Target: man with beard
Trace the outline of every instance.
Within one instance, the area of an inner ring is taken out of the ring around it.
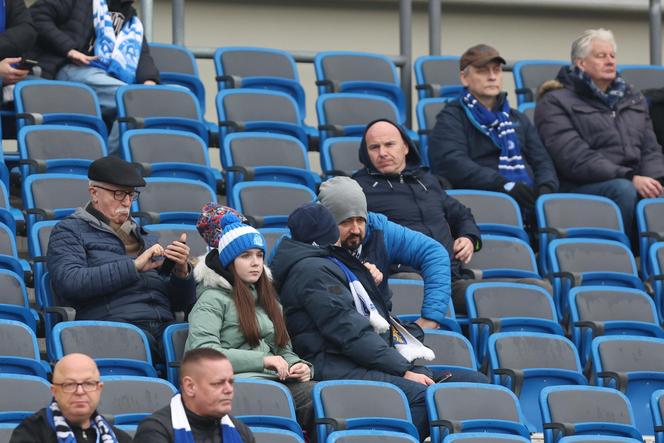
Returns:
[[[385,293],[389,290],[387,283],[390,268],[392,264],[402,264],[420,271],[424,281],[424,298],[420,318],[415,322],[422,328],[438,329],[448,310],[451,292],[450,271],[450,258],[441,244],[423,234],[389,221],[384,215],[367,211],[367,202],[362,189],[356,181],[347,177],[335,177],[322,183],[318,197],[321,203],[332,213],[338,226],[341,246],[348,250],[368,268],[381,291]]]
[[[144,231],[130,216],[130,206],[140,193],[134,188],[146,186],[145,182],[134,166],[114,156],[108,156],[94,161],[88,170],[90,201],[55,226],[51,234],[47,256],[47,262],[53,288],[59,298],[76,309],[76,320],[105,320],[131,323],[141,328],[146,334],[153,352],[159,350],[163,331],[174,319],[173,310],[186,310],[195,303],[195,285],[189,262],[189,248],[186,244],[186,234],[165,247],[157,243],[155,238]],[[171,272],[160,271],[164,258],[175,262]]]

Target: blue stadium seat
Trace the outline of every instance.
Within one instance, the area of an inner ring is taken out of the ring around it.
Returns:
[[[397,317],[403,321],[413,321],[419,319],[424,297],[424,282],[421,280],[416,280],[396,278],[389,278],[389,289],[391,293],[391,299],[392,305],[391,314]],[[451,331],[461,333],[460,325],[457,323],[453,304],[450,300],[446,317],[439,325],[442,330]]]
[[[459,332],[440,330],[425,329],[423,343],[428,347],[434,351],[436,357],[432,360],[416,359],[413,363],[417,365],[426,366],[435,370],[453,370],[458,374],[466,373],[473,376],[477,373],[478,367],[474,351],[470,342]]]
[[[420,155],[425,166],[430,166],[428,140],[435,125],[437,116],[444,107],[453,99],[449,98],[426,98],[420,100],[416,106],[416,114],[418,125],[418,133],[420,142],[419,147]]]
[[[26,418],[50,403],[52,399],[51,385],[47,380],[41,377],[19,374],[0,374],[0,405],[0,424],[18,424]]]
[[[32,229],[32,224],[41,220],[61,219],[71,214],[79,207],[83,206],[90,199],[88,187],[89,181],[87,175],[44,173],[46,174],[34,174],[27,177],[23,180],[22,193],[24,207],[27,214],[27,233]]]
[[[513,436],[484,432],[477,432],[475,433],[465,433],[449,435],[443,441],[443,443],[526,443],[530,441],[530,439],[519,436]]]
[[[622,64],[617,66],[617,70],[625,80],[628,83],[635,87],[637,90],[642,91],[649,89],[656,89],[661,88],[664,83],[664,67],[656,65],[630,64]]]
[[[664,241],[664,198],[657,198],[653,199],[643,199],[638,202],[636,208],[636,219],[639,238],[639,253],[641,266],[640,271],[645,280],[650,277],[651,266],[649,262],[650,255],[649,250],[653,243],[657,242]]]
[[[614,388],[625,394],[630,401],[633,409],[637,429],[644,435],[654,435],[654,427],[650,407],[651,396],[656,390],[664,388],[664,339],[626,335],[624,336],[605,336],[595,338],[592,343],[593,377],[596,385]]]
[[[634,416],[629,400],[624,394],[613,389],[591,386],[552,386],[543,389],[540,395],[540,405],[544,427],[544,443],[557,443],[561,437],[576,435],[601,435],[625,437],[641,440],[642,436],[636,427]]]
[[[168,326],[164,331],[162,337],[166,368],[166,372],[167,380],[176,387],[179,387],[179,366],[184,353],[184,346],[188,335],[189,323],[176,323]]]
[[[416,438],[406,433],[388,431],[372,430],[350,430],[333,432],[327,439],[327,443],[411,443],[415,443],[419,441]]]
[[[577,436],[565,437],[559,440],[559,443],[640,443],[644,440],[621,437],[609,436],[601,435],[589,435],[585,436]]]
[[[303,437],[294,432],[288,430],[275,428],[271,428],[259,426],[252,426],[251,429],[253,435],[256,443],[304,443],[305,441]]]
[[[316,201],[316,194],[308,187],[296,184],[265,181],[260,182],[245,182],[239,183],[233,187],[232,192],[229,196],[229,205],[247,217],[255,227],[287,227],[287,218],[290,213],[305,203]]]
[[[518,436],[529,438],[529,432],[525,424],[525,420],[519,401],[513,392],[503,386],[485,384],[452,382],[432,385],[426,390],[426,402],[428,414],[430,421],[432,443],[439,443],[450,436],[478,432],[487,432],[510,436]]]
[[[320,155],[321,169],[326,177],[339,176],[350,176],[359,169],[365,166],[359,161],[358,154],[362,138],[360,137],[333,137],[325,140],[320,147]]]
[[[421,56],[416,59],[414,65],[414,69],[416,80],[416,88],[418,91],[418,96],[420,100],[428,98],[455,98],[460,94],[463,88],[459,78],[459,66],[460,56]]]
[[[255,426],[288,430],[302,436],[302,430],[296,420],[294,404],[290,391],[282,384],[271,380],[242,378],[236,378],[234,383],[233,404],[233,415],[248,426]]]
[[[518,397],[522,406],[530,432],[543,432],[538,400],[541,390],[547,386],[570,385],[587,385],[587,380],[582,374],[582,368],[575,345],[567,338],[558,335],[526,332],[505,332],[493,334],[489,338],[489,373],[493,383],[509,387]]]
[[[139,376],[115,375],[117,376],[102,376],[101,380],[104,384],[104,389],[97,410],[103,415],[112,415],[117,425],[137,425],[147,416],[169,404],[172,397],[177,393],[177,389],[169,382],[160,378]]]
[[[404,432],[418,439],[418,432],[412,422],[411,414],[405,394],[393,384],[381,382],[362,380],[329,380],[316,383],[312,394],[317,424],[317,438],[321,441],[325,441],[329,435],[339,430],[370,429]],[[343,420],[343,428],[340,426]]]
[[[652,393],[650,404],[650,408],[653,420],[655,435],[655,443],[664,443],[664,390],[658,390]]]
[[[539,88],[542,83],[546,81],[555,79],[561,67],[569,65],[570,62],[553,60],[523,60],[515,63],[512,70],[515,84],[515,92],[517,95],[517,101],[519,105],[529,102],[534,102]]]
[[[0,319],[0,374],[21,374],[38,376],[47,379],[51,371],[50,367],[47,362],[41,361],[40,356],[39,349],[35,332],[22,322]]]
[[[164,223],[162,224],[150,224],[142,226],[148,233],[156,235],[158,243],[165,247],[173,241],[179,240],[181,234],[184,233],[187,235],[187,244],[190,249],[190,257],[200,257],[206,255],[209,248],[206,242],[200,235],[195,225],[191,224],[173,223]]]
[[[30,308],[27,290],[21,274],[17,273],[21,269],[4,269],[0,268],[0,319],[11,320],[17,321],[23,323],[35,333],[37,333],[37,326],[39,319],[38,313]],[[0,266],[5,265],[2,262],[12,257],[0,256]]]
[[[526,115],[532,124],[535,122],[534,117],[536,104],[533,102],[528,102],[522,104],[518,106],[517,110],[522,113]]]

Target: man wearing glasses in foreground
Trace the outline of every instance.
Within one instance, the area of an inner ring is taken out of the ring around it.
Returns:
[[[14,431],[10,440],[11,443],[19,443],[38,442],[42,443],[57,442],[132,442],[131,437],[121,430],[111,426],[96,410],[103,388],[98,369],[94,361],[86,355],[73,353],[63,357],[54,367],[51,389],[54,398],[51,404],[24,420]]]
[[[88,169],[90,201],[57,224],[51,234],[47,255],[47,263],[53,289],[59,300],[76,309],[76,320],[102,320],[132,323],[146,332],[154,356],[158,361],[162,333],[166,326],[174,321],[173,310],[187,310],[195,303],[195,285],[189,262],[189,248],[186,244],[186,235],[166,246],[156,243],[156,239],[144,231],[130,216],[131,203],[138,198],[137,187],[144,187],[146,183],[136,168],[129,163],[116,157],[108,156],[94,161]],[[163,260],[173,261],[172,270],[162,269]]]

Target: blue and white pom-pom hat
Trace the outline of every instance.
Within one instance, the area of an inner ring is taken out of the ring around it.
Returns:
[[[250,249],[259,249],[266,253],[265,239],[261,233],[251,226],[242,223],[240,219],[234,214],[229,212],[222,217],[221,224],[223,232],[219,240],[218,249],[219,260],[225,269],[240,255],[244,252]]]

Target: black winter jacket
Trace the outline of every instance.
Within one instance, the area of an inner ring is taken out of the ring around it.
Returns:
[[[137,321],[150,320],[166,323],[174,321],[173,310],[188,310],[195,302],[195,284],[192,271],[186,279],[179,278],[173,274],[169,277],[161,276],[157,270],[138,272],[121,239],[103,222],[84,208],[79,208],[75,213],[59,222],[52,231],[48,248],[47,261],[53,287],[58,297],[77,310],[76,320]],[[157,239],[138,228],[133,232],[141,243],[141,252],[153,245]]]
[[[361,186],[366,196],[369,211],[382,213],[391,221],[424,234],[436,240],[444,246],[451,259],[451,275],[453,281],[462,277],[461,263],[454,258],[453,243],[456,238],[466,236],[472,240],[477,251],[481,246],[480,232],[469,209],[446,193],[435,176],[428,172],[422,165],[418,150],[402,129],[395,125],[401,131],[403,139],[409,144],[409,151],[406,157],[407,163],[406,169],[400,174],[388,175],[381,174],[373,167],[367,151],[366,134],[363,136],[359,152],[359,159],[366,166],[352,176]],[[366,126],[371,127],[373,122]]]
[[[286,322],[295,353],[314,365],[316,380],[363,378],[362,373],[371,370],[381,371],[396,376],[401,376],[413,366],[389,344],[389,333],[380,335],[374,331],[367,318],[357,312],[347,280],[341,268],[327,257],[333,255],[348,266],[366,290],[381,316],[386,319],[389,314],[385,292],[379,291],[369,273],[363,265],[342,248],[332,246],[321,248],[284,238],[280,244],[271,265],[272,273],[278,288]]]
[[[33,47],[37,37],[37,33],[34,27],[31,16],[25,5],[24,0],[6,0],[5,32],[0,33],[0,59],[24,56]]]
[[[93,18],[93,0],[37,0],[30,8],[35,27],[38,33],[37,47],[32,57],[38,59],[42,72],[42,77],[50,79],[54,78],[58,70],[68,63],[67,53],[72,49],[88,54],[89,44],[94,35]],[[146,39],[144,37],[136,75],[136,83],[142,83],[147,80],[159,81],[159,73],[149,51]],[[132,5],[133,0],[110,0],[109,5],[109,10],[123,13],[126,21],[135,16],[136,12]]]
[[[49,423],[45,407],[20,423],[13,432],[9,443],[57,443],[57,438],[56,433]],[[122,430],[112,427],[113,432],[120,443],[128,443],[132,442],[132,438]],[[78,441],[88,441],[82,438],[82,428],[75,426],[71,426],[72,430]],[[93,441],[95,439],[87,439]]]
[[[613,109],[594,96],[587,85],[572,75],[569,67],[562,67],[557,77],[559,88],[545,92],[538,102],[535,112],[535,122],[541,137],[556,165],[561,182],[561,190],[568,191],[580,185],[618,178],[631,179],[634,174],[657,178],[664,178],[664,156],[655,136],[646,101],[642,94],[628,86],[623,97]]]
[[[134,437],[134,443],[172,443],[174,440],[174,435],[171,417],[171,410],[170,405],[155,412],[141,422]],[[203,417],[197,415],[185,408],[185,412],[191,428],[195,443],[223,443],[221,439],[219,419]],[[255,439],[249,428],[234,417],[230,416],[232,422],[239,433],[244,443],[254,443]]]
[[[446,178],[457,188],[486,190],[504,192],[502,187],[507,181],[498,171],[500,150],[492,141],[473,124],[459,100],[453,100],[439,113],[429,141],[429,155],[433,172]],[[521,152],[528,173],[538,188],[545,185],[552,191],[558,191],[558,181],[554,165],[535,128],[526,115],[514,109],[510,109],[510,118],[513,123],[519,142]],[[500,94],[498,106],[506,99],[505,94]]]

